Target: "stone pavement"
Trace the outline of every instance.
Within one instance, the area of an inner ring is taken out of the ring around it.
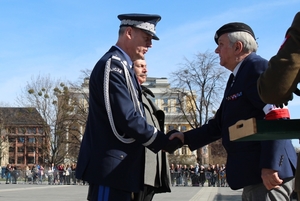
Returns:
[[[241,201],[241,198],[242,190],[233,191],[228,187],[193,187],[187,186],[189,187],[172,187],[171,189],[172,193],[167,193],[159,194],[155,195],[153,201],[169,201],[167,200],[174,201]]]
[[[1,181],[0,188],[0,200],[7,201],[54,201],[52,200],[61,201],[85,201],[87,193],[88,186],[78,185],[50,185],[42,184],[44,185],[28,184],[6,184]],[[164,193],[155,195],[153,201],[217,201],[241,201],[241,190],[233,191],[227,187],[192,187],[172,187],[172,193]]]
[[[5,184],[4,182],[0,182],[0,200],[3,201],[70,201],[86,201],[88,186],[84,185],[50,185],[44,184],[40,185],[32,184]],[[242,190],[233,191],[228,187],[190,187],[192,186],[184,187],[171,187],[172,193],[155,194],[153,201],[241,201]],[[294,201],[297,199],[292,199]]]

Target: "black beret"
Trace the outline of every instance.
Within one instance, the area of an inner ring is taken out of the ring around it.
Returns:
[[[159,39],[156,34],[156,30],[155,28],[157,23],[161,20],[161,16],[160,15],[152,14],[141,14],[134,13],[130,14],[122,14],[118,15],[118,19],[121,20],[120,28],[122,26],[130,26],[138,28],[142,30],[151,35],[154,40],[159,40]]]
[[[255,36],[253,30],[252,31],[251,27],[244,23],[238,22],[232,22],[234,23],[229,23],[224,25],[216,31],[215,37],[214,38],[216,43],[218,44],[218,40],[220,36],[226,33],[238,32],[239,31],[246,32],[253,36],[254,40],[255,38]]]

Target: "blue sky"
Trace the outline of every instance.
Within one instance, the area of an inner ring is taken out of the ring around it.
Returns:
[[[6,105],[15,106],[15,100],[21,89],[33,76],[50,74],[52,78],[59,78],[76,82],[81,74],[80,71],[86,69],[92,69],[97,60],[116,42],[119,23],[116,15],[124,13],[148,13],[161,15],[162,19],[157,26],[157,34],[161,40],[153,42],[153,46],[146,55],[149,71],[148,75],[152,77],[169,77],[170,72],[176,70],[183,61],[183,58],[193,59],[195,54],[215,50],[216,46],[213,38],[216,30],[225,23],[237,21],[243,22],[251,26],[255,33],[259,45],[258,54],[267,59],[274,55],[283,41],[286,30],[290,25],[295,14],[300,10],[300,0],[265,0],[233,1],[212,0],[208,1],[190,0],[180,1],[172,0],[145,0],[141,1],[133,0],[129,1],[119,0],[102,1],[98,0],[45,0],[41,1],[27,0],[0,0],[0,67],[1,71],[0,88],[0,105]],[[291,118],[300,118],[300,98],[296,97],[289,104]]]

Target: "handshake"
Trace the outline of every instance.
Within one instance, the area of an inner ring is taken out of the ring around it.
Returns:
[[[173,130],[169,131],[166,135],[169,139],[168,143],[166,145],[163,149],[165,151],[172,154],[175,150],[183,146],[184,141],[184,137],[183,133],[182,133],[177,130]],[[170,138],[171,136],[171,140]]]

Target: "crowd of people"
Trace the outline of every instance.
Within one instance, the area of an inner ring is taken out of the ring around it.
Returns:
[[[64,164],[54,165],[53,163],[50,165],[45,167],[42,165],[36,164],[32,166],[25,166],[25,168],[18,168],[10,164],[7,164],[4,174],[6,182],[6,184],[17,184],[18,182],[22,182],[28,184],[44,184],[48,183],[50,185],[72,185],[81,184],[85,185],[86,181],[82,181],[75,178],[76,164]],[[208,187],[227,187],[228,185],[226,181],[226,168],[224,164],[220,165],[219,164],[199,165],[197,162],[195,165],[191,165],[171,164],[170,167],[171,182],[172,186],[204,186],[206,182]]]
[[[16,184],[20,182],[31,184],[40,184],[47,183],[50,185],[70,185],[81,184],[85,185],[87,183],[84,181],[78,180],[75,178],[76,164],[63,164],[55,165],[53,163],[45,168],[43,165],[36,164],[32,166],[25,166],[25,168],[18,168],[8,163],[2,175],[5,176],[6,184]]]
[[[197,164],[196,162],[195,166],[191,165],[187,166],[187,165],[176,164],[176,166],[173,164],[170,165],[171,182],[172,186],[204,186],[207,181],[207,187],[227,187],[228,185],[226,181],[226,168],[225,164],[220,165],[218,164],[210,164],[206,166]]]

